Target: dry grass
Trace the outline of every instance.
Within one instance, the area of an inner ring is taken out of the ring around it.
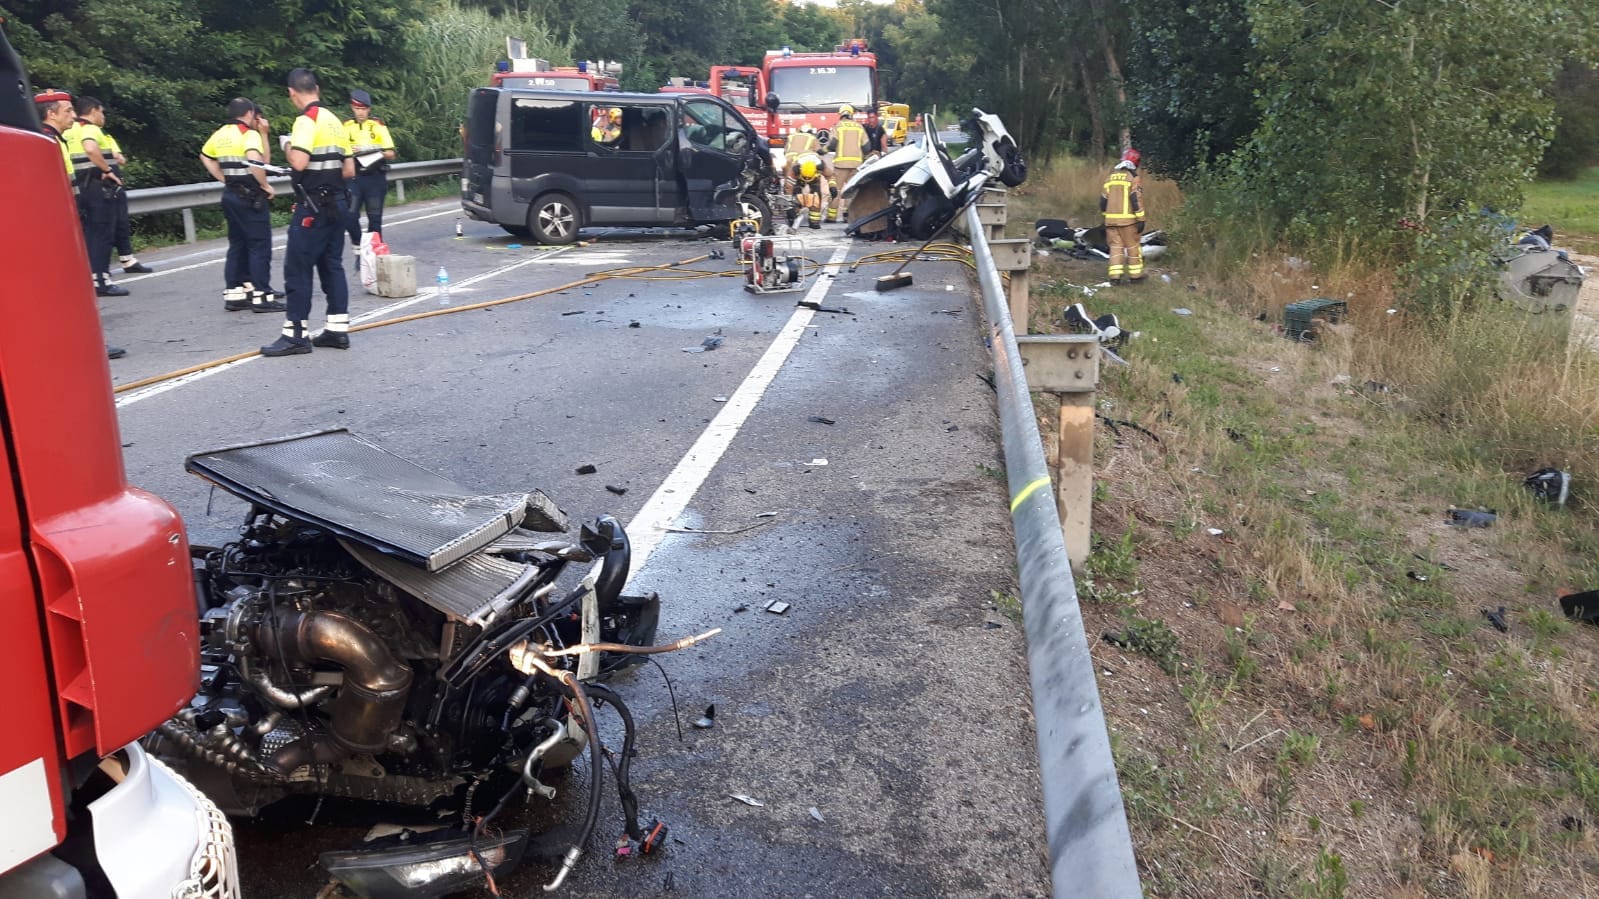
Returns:
[[[1352,243],[1300,264],[1267,247],[1222,259],[1180,248],[1151,267],[1173,280],[1084,296],[1073,287],[1103,277],[1099,264],[1052,257],[1035,262],[1034,328],[1047,331],[1063,304],[1082,299],[1093,313],[1112,310],[1141,335],[1126,350],[1132,366],[1105,370],[1101,398],[1106,416],[1140,423],[1160,436],[1159,444],[1131,430],[1098,433],[1095,554],[1080,586],[1146,889],[1161,896],[1599,896],[1592,831],[1599,817],[1599,630],[1565,621],[1556,602],[1557,587],[1599,587],[1599,537],[1594,506],[1582,498],[1599,480],[1599,366],[1589,353],[1567,354],[1561,337],[1492,310],[1435,326],[1393,315],[1387,265]],[[1014,220],[1092,208],[1098,174],[1083,166],[1045,176],[1011,209]],[[1309,346],[1284,340],[1274,330],[1284,304],[1314,296],[1343,297],[1350,305],[1350,325]],[[1579,502],[1563,510],[1538,503],[1519,482],[1543,464],[1573,471]],[[1490,530],[1460,530],[1443,522],[1450,504],[1492,506],[1501,516]],[[1126,649],[1096,639],[1104,631],[1171,637]],[[1492,630],[1479,609],[1505,607],[1510,633]]]

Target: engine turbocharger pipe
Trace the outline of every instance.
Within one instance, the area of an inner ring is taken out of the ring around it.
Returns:
[[[293,614],[273,624],[265,620],[258,625],[253,640],[261,650],[291,663],[330,663],[344,669],[344,679],[335,698],[328,705],[332,738],[347,752],[376,752],[384,750],[400,722],[413,677],[411,667],[393,655],[385,643],[366,626],[338,612],[320,611]]]

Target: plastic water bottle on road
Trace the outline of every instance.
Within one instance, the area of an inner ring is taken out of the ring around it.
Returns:
[[[445,267],[441,266],[438,271],[436,278],[438,304],[442,306],[446,306],[450,304],[450,298],[449,275]]]

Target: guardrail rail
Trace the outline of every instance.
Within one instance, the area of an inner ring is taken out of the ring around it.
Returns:
[[[224,187],[217,181],[139,189],[128,191],[129,213],[133,215],[162,212],[181,211],[186,243],[195,243],[197,238],[192,210],[196,207],[219,203]],[[460,157],[453,159],[422,161],[391,164],[388,170],[389,179],[396,189],[397,201],[405,201],[404,182],[408,179],[442,176],[460,172],[463,161]],[[276,189],[291,189],[289,176],[273,176],[268,181]]]

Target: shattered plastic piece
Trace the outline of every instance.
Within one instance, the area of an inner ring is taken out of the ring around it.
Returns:
[[[745,612],[749,610],[748,604],[741,603],[733,610],[735,614]]]
[[[723,344],[725,337],[718,335],[715,335],[706,337],[701,346],[708,350],[713,350],[719,347]]]
[[[618,496],[624,495],[628,492],[628,488],[610,484],[604,486],[606,490]]]
[[[1413,553],[1413,557],[1419,560],[1427,563],[1445,571],[1457,571],[1458,569],[1446,563],[1436,561],[1420,553]]]
[[[1207,528],[1206,531],[1211,536],[1222,536],[1225,532],[1221,529],[1215,528]]]
[[[1592,623],[1599,624],[1599,590],[1591,590],[1559,596],[1559,601],[1566,617],[1575,620],[1583,620]]]
[[[628,327],[631,328],[641,328],[641,323],[636,320],[629,322]]]
[[[769,511],[770,512],[762,512],[755,515],[756,518],[775,518],[778,513]]]
[[[836,423],[835,420],[821,416],[810,416],[808,419],[809,422],[819,423],[828,425],[832,425]]]
[[[1425,583],[1430,580],[1430,576],[1413,571],[1407,571],[1407,577],[1415,581]]]
[[[695,728],[702,729],[708,729],[713,727],[715,722],[715,704],[708,705],[703,716],[692,723]]]
[[[990,630],[1002,628],[1002,624],[992,621],[985,621],[982,628]]]
[[[812,466],[823,467],[828,465],[828,460],[825,458],[814,458],[807,463],[804,463]]]
[[[1193,314],[1192,310],[1186,307],[1172,308],[1172,312],[1180,316],[1189,316]]]
[[[825,823],[825,818],[818,808],[814,807],[810,807],[808,811],[811,817],[819,823]]]
[[[1584,819],[1571,816],[1566,816],[1560,823],[1565,830],[1581,833],[1585,830],[1586,825]]]
[[[1480,610],[1484,617],[1497,629],[1502,633],[1508,633],[1509,629],[1505,619],[1505,607],[1501,606],[1496,611],[1485,608]]]
[[[1172,283],[1172,279],[1170,275],[1164,273],[1160,275],[1161,282],[1168,284]]]
[[[586,310],[574,310],[561,313],[562,318],[563,317],[581,314],[585,314]]]
[[[783,615],[791,608],[791,604],[787,602],[779,600],[773,600],[764,607],[767,612],[778,615]]]
[[[765,802],[745,794],[738,793],[734,794],[729,794],[729,798],[736,800],[753,807],[765,807]]]
[[[1524,485],[1539,498],[1563,506],[1569,497],[1570,473],[1554,468],[1544,468],[1534,473],[1524,480]]]
[[[589,464],[585,464],[578,467],[575,471],[576,474],[581,475],[593,474],[597,472],[596,466]]]
[[[1456,527],[1471,528],[1488,528],[1497,520],[1497,514],[1492,510],[1481,511],[1465,509],[1451,508],[1448,512],[1447,519],[1449,524]]]
[[[1106,632],[1102,634],[1102,640],[1124,649],[1131,649],[1131,642],[1129,637],[1120,632]]]
[[[712,401],[716,403],[725,403],[730,399],[726,396],[722,396],[713,396]]]

